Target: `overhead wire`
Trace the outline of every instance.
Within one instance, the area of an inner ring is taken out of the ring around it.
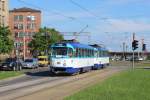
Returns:
[[[77,19],[77,18],[70,16],[68,16],[64,14],[54,11],[52,11],[48,9],[42,8],[34,4],[26,2],[27,1],[21,0],[17,0],[20,2],[26,5],[28,5],[36,8],[41,10],[41,9],[49,13],[63,17],[64,17],[72,21],[75,21],[80,24],[83,25],[83,22],[82,22],[78,20]],[[84,24],[85,24],[85,23],[84,22]],[[87,25],[87,24],[86,23],[86,25]]]
[[[41,9],[48,12],[49,13],[63,17],[64,17],[70,20],[75,21],[81,24],[82,26],[83,24],[84,23],[78,20],[77,19],[77,18],[70,16],[68,16],[59,12],[53,11],[48,9],[42,8],[34,4],[27,2],[23,0],[17,0],[20,2],[26,5],[28,5],[34,7],[38,9]],[[70,0],[71,2],[72,3],[77,6],[79,7],[90,14],[97,18],[101,20],[105,20],[108,18],[98,18],[100,17],[91,12],[86,8],[77,3],[72,0]],[[86,25],[88,25],[87,22]]]
[[[26,5],[28,5],[34,7],[38,9],[41,9],[55,15],[60,15],[58,16],[64,17],[71,20],[75,20],[74,21],[78,19],[74,18],[76,17],[68,16],[59,12],[49,10],[49,9],[42,8],[34,4],[26,2],[27,1],[21,0],[17,0],[20,2]]]
[[[97,18],[98,19],[103,20],[107,20],[109,18],[104,17],[100,17],[98,16],[94,13],[89,10],[78,3],[72,0],[68,0],[74,5],[77,6],[81,9],[85,11],[91,15]]]

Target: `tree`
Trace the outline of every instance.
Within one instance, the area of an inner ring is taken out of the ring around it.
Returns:
[[[32,41],[29,43],[29,47],[31,48],[31,52],[32,51],[34,56],[36,56],[42,53],[42,52],[46,53],[46,51],[51,44],[58,42],[62,40],[63,40],[63,36],[57,31],[55,29],[49,28],[43,27],[45,28],[40,28],[38,33],[36,33],[33,37]]]
[[[10,37],[11,33],[8,27],[1,27],[0,25],[0,54],[4,54],[9,53],[13,50],[14,45],[13,41]]]

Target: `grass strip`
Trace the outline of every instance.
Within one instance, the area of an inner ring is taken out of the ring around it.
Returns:
[[[65,100],[150,100],[150,94],[149,96],[150,90],[150,70],[138,69],[136,70],[134,70],[126,71],[116,75],[114,75],[110,78],[100,83],[93,85],[93,86],[79,92],[71,96],[65,98]]]
[[[18,76],[23,74],[23,72],[17,71],[0,71],[0,80],[12,77]]]

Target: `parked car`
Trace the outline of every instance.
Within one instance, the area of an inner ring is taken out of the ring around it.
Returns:
[[[31,59],[25,59],[24,64],[24,68],[37,68],[38,66],[38,60],[33,58]]]
[[[11,70],[15,71],[22,70],[23,66],[23,61],[20,59],[12,58],[8,58],[3,62],[2,63],[0,67],[1,70]]]
[[[141,57],[138,58],[139,61],[143,61],[145,59]]]
[[[48,64],[48,57],[46,56],[38,56],[38,65],[41,67],[47,66]]]
[[[134,61],[143,61],[144,59],[140,57],[138,58],[139,57],[134,57]],[[129,60],[132,61],[133,61],[133,57]]]

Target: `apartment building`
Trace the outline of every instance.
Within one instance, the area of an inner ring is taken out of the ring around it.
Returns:
[[[9,23],[10,29],[13,34],[14,39],[15,41],[15,45],[17,50],[17,54],[18,52],[20,56],[24,58],[24,59],[32,56],[32,54],[31,50],[28,46],[28,43],[31,41],[34,34],[39,31],[39,29],[41,26],[41,11],[39,10],[29,8],[25,7],[21,8],[14,9],[9,11],[9,21],[10,19]]]
[[[0,26],[8,26],[9,13],[8,6],[8,0],[0,0]]]

